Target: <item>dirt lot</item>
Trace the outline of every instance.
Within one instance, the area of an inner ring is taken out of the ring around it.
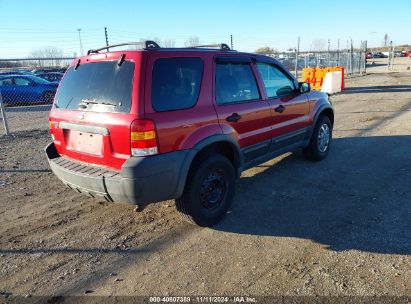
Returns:
[[[141,213],[134,212],[132,206],[106,203],[80,195],[66,188],[50,173],[42,149],[50,140],[46,127],[46,111],[13,113],[13,117],[22,117],[12,122],[22,130],[38,129],[18,132],[14,138],[0,137],[0,293],[6,295],[213,295],[411,295],[411,73],[380,73],[348,80],[346,93],[331,97],[337,113],[332,151],[326,161],[315,163],[304,160],[299,152],[287,154],[243,173],[237,185],[237,193],[231,210],[222,223],[211,229],[198,228],[179,219],[172,201],[153,204]],[[33,119],[25,120],[31,114]]]

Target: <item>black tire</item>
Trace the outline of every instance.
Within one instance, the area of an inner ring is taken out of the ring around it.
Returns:
[[[330,150],[332,141],[332,125],[329,118],[327,116],[321,115],[318,120],[313,133],[311,137],[309,145],[302,150],[304,154],[307,159],[315,161],[320,161],[324,159],[328,154]],[[325,146],[320,144],[321,142],[320,138],[321,134],[320,133],[324,134],[324,130],[328,128],[329,132],[328,138],[328,142]]]
[[[43,96],[43,100],[46,104],[50,104],[53,103],[54,99],[54,94],[55,93],[47,91],[49,92],[45,92]]]
[[[181,216],[187,221],[203,227],[209,227],[215,225],[224,217],[232,202],[235,190],[235,175],[233,165],[227,158],[220,154],[216,154],[203,158],[195,163],[191,169],[186,181],[185,189],[181,197],[176,200],[176,207]]]

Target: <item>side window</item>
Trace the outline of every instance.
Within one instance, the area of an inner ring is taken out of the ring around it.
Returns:
[[[216,63],[216,70],[215,80],[216,84],[216,100],[217,104],[224,104],[256,100],[260,99],[260,96],[257,84],[251,68],[250,64],[246,63]]]
[[[289,78],[280,70],[273,65],[265,63],[257,63],[257,67],[259,71],[265,87],[268,98],[275,98],[279,97],[286,96],[293,94],[294,88],[294,82]]]
[[[12,85],[12,82],[11,78],[4,78],[6,79],[1,79],[0,81],[0,85],[4,86],[8,86]]]
[[[23,78],[15,78],[15,85],[22,86],[26,86],[30,85],[31,82],[29,82],[31,81]]]
[[[158,112],[165,111],[191,108],[196,104],[200,90],[203,71],[203,61],[199,58],[162,58],[156,60],[153,67],[152,78],[152,84],[151,97],[153,109]]]

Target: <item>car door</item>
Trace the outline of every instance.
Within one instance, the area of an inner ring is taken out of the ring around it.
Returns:
[[[12,103],[13,101],[14,91],[14,87],[12,84],[12,78],[10,77],[6,77],[1,79],[0,80],[0,92],[2,99],[3,102],[6,103]]]
[[[279,65],[274,62],[257,62],[256,65],[263,83],[269,105],[271,106],[272,116],[271,121],[273,142],[272,149],[275,150],[284,148],[304,140],[306,137],[309,125],[309,105],[307,95],[298,91],[298,84],[294,78]]]
[[[214,95],[215,107],[218,117],[219,122],[222,127],[224,132],[233,132],[236,136],[243,153],[246,162],[250,161],[267,153],[271,143],[271,112],[270,107],[267,101],[263,99],[257,82],[256,75],[257,72],[251,62],[251,58],[247,57],[224,57],[215,57],[214,74]]]
[[[15,77],[14,80],[14,84],[16,87],[16,92],[20,101],[23,102],[32,102],[41,101],[42,98],[41,93],[42,88],[36,83],[30,79],[29,79],[25,77]]]

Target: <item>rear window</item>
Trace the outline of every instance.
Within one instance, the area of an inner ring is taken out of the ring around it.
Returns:
[[[132,84],[134,69],[134,63],[126,61],[119,67],[116,61],[102,62],[84,64],[80,64],[76,71],[73,67],[70,67],[60,84],[58,91],[55,98],[55,106],[58,108],[68,109],[72,110],[77,109],[89,111],[108,112],[129,112],[131,107]]]
[[[151,96],[153,109],[158,112],[191,108],[196,104],[200,89],[203,70],[203,61],[199,58],[162,58],[156,60],[153,67],[152,78],[152,89]]]

